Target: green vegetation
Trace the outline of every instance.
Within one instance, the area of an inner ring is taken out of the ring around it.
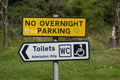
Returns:
[[[16,41],[18,45],[22,40],[23,42],[30,41],[43,41],[42,38],[32,38],[28,37],[26,38],[21,36],[22,30],[21,31],[22,23],[22,19],[25,17],[53,17],[53,14],[58,14],[60,18],[61,17],[85,17],[87,21],[87,36],[93,36],[90,34],[99,34],[101,35],[107,29],[112,30],[111,28],[113,24],[114,20],[115,8],[115,1],[111,0],[76,0],[33,0],[9,0],[8,20],[9,21],[8,32],[9,41],[9,45],[16,46]],[[3,42],[3,37],[2,32],[3,34],[3,29],[4,28],[0,27],[1,39]],[[110,32],[107,33],[111,33],[111,30]],[[109,43],[108,41],[107,43]]]
[[[96,41],[94,46],[95,47],[91,47],[90,54],[90,60],[83,60],[65,61],[59,61],[59,76],[60,80],[119,80],[120,78],[120,59],[120,53],[119,55],[120,50],[119,49],[113,50],[111,50],[98,44]],[[0,78],[2,80],[53,80],[53,72],[52,62],[23,62],[19,55],[18,56],[18,51],[20,47],[21,46],[16,46],[18,47],[10,47],[6,49],[4,49],[0,48],[0,73],[1,71]],[[92,46],[92,44],[90,45]]]
[[[111,31],[107,28],[101,33],[91,34],[89,34],[89,37],[83,38],[73,38],[73,40],[89,40],[90,44],[90,60],[83,60],[65,61],[59,61],[59,79],[62,80],[119,80],[120,78],[120,63],[120,53],[119,55],[120,50],[118,49],[116,49],[112,50],[108,48],[109,43],[108,45],[109,35],[111,34],[107,34]],[[26,37],[28,38],[23,38],[23,41],[21,41],[17,42],[10,41],[14,43],[9,46],[11,47],[6,48],[6,49],[1,46],[0,47],[0,54],[1,52],[0,59],[0,72],[2,72],[0,75],[0,79],[3,80],[53,80],[53,66],[52,61],[42,62],[26,62],[22,61],[21,57],[19,56],[18,52],[22,43],[24,41],[25,42],[29,42],[34,41],[32,42],[38,41],[42,42],[44,39],[44,41],[48,41],[48,37],[47,38],[45,37]],[[61,40],[65,40],[65,38],[60,37],[59,39]],[[51,39],[49,41],[52,41],[52,37]],[[1,45],[1,41],[0,43]]]

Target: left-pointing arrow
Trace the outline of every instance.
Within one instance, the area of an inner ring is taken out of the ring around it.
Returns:
[[[22,55],[23,55],[25,59],[29,59],[29,58],[26,53],[26,51],[29,45],[25,45],[22,51]]]

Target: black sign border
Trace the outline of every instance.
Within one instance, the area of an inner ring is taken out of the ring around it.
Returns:
[[[90,58],[90,44],[88,40],[81,40],[79,41],[64,41],[52,42],[54,41],[47,42],[28,42],[22,43],[22,44],[18,52],[19,55],[24,62],[42,62],[55,61],[71,61],[75,60],[73,61],[78,60],[89,60]],[[65,43],[68,42],[88,42],[88,52],[89,56],[88,54],[88,59],[70,59],[58,60],[60,59],[54,60],[45,60],[43,61],[44,60],[39,60],[29,61],[25,61],[20,54],[20,50],[21,50],[23,45],[25,44],[29,44],[30,43],[30,44],[35,43],[60,43],[61,42]]]

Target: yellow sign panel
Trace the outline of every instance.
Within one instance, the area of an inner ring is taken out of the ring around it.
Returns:
[[[23,36],[62,36],[77,37],[84,37],[86,34],[86,19],[84,18],[23,18]]]

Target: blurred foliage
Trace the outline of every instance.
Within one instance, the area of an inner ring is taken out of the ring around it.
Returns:
[[[10,6],[9,11],[10,11],[9,14],[9,19],[11,23],[20,23],[22,22],[22,18],[25,17],[52,17],[54,13],[55,14],[58,14],[60,16],[64,16],[68,15],[67,16],[71,14],[72,12],[69,7],[68,8],[66,4],[63,0],[63,3],[62,1],[60,2],[57,0],[33,0],[35,1],[31,0],[20,0],[22,1],[18,1]]]
[[[112,0],[72,0],[72,4],[74,9],[73,8],[74,15],[76,15],[80,17],[85,17],[87,20],[88,30],[90,31],[94,31],[98,30],[97,31],[102,28],[106,27],[108,25],[112,25],[114,20],[114,16],[115,10],[114,12],[115,6],[116,5],[114,5]]]
[[[22,19],[25,17],[53,17],[54,14],[58,14],[60,18],[61,17],[85,17],[87,20],[87,32],[90,33],[99,32],[99,33],[103,32],[102,29],[103,31],[105,27],[108,27],[108,29],[111,29],[112,25],[114,21],[115,7],[115,0],[9,0],[9,9],[8,13],[9,27],[8,26],[9,32],[9,37],[11,41],[15,40],[19,40],[20,37],[21,39],[21,36],[20,36],[22,32],[21,28],[22,26]],[[4,30],[2,29],[0,29],[0,30]],[[14,39],[15,38],[16,38],[18,39]]]
[[[18,24],[22,24],[22,18],[27,17],[52,17],[54,13],[59,15],[59,17],[85,17],[87,20],[88,30],[95,30],[101,28],[103,28],[108,25],[112,25],[114,21],[115,7],[114,0],[9,0],[9,22],[13,24],[18,23]]]

